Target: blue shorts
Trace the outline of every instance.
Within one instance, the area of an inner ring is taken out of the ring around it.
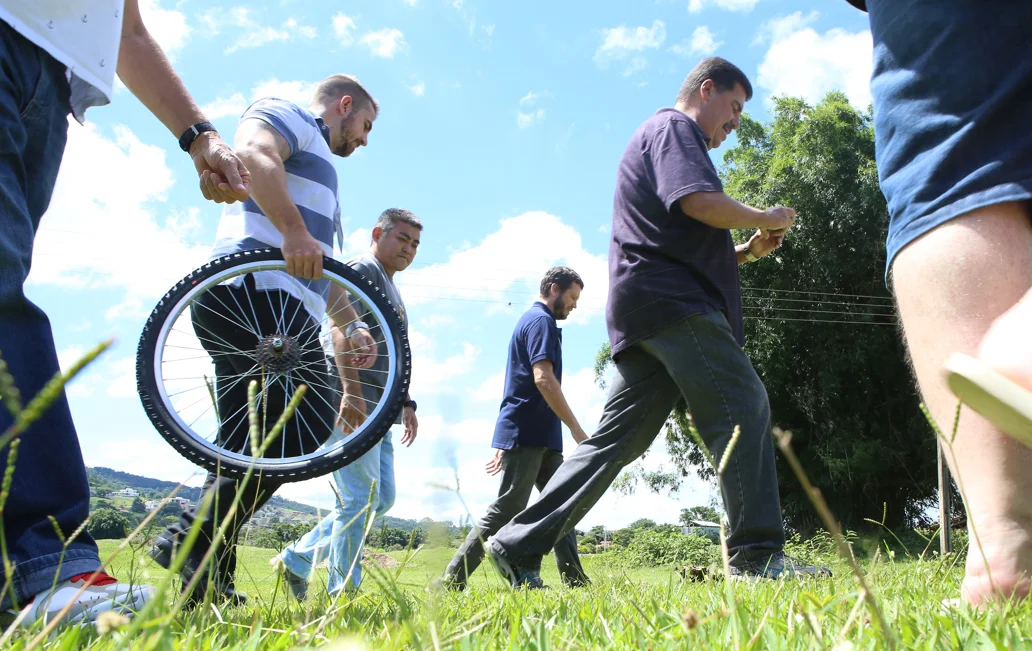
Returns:
[[[871,88],[873,97],[877,163],[881,187],[887,201],[890,218],[887,245],[887,278],[896,254],[909,243],[947,221],[975,209],[1004,202],[1032,200],[1032,0],[867,0],[874,45],[874,66]]]

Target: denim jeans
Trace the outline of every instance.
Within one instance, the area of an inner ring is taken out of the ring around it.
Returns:
[[[539,567],[541,557],[569,532],[602,496],[624,467],[641,456],[656,438],[680,395],[684,397],[699,433],[712,456],[719,462],[737,424],[742,433],[719,483],[729,522],[728,547],[732,566],[744,566],[763,561],[784,547],[784,539],[767,394],[763,385],[741,347],[736,342],[725,317],[720,311],[694,316],[665,329],[622,352],[616,362],[616,374],[596,433],[574,450],[549,481],[537,501],[496,533],[493,540],[509,559],[525,567]]]
[[[63,66],[0,20],[0,352],[21,394],[21,403],[27,403],[60,370],[50,322],[45,313],[25,297],[23,287],[31,265],[34,236],[51,198],[66,142],[69,110],[69,87]],[[14,566],[13,587],[18,603],[73,575],[97,570],[101,565],[96,545],[85,531],[64,548],[48,516],[54,517],[66,539],[85,521],[89,511],[89,490],[82,455],[66,397],[64,393],[21,437],[10,494],[4,507],[3,523],[9,557]],[[0,432],[6,431],[14,421],[6,405],[0,402]],[[0,451],[0,468],[6,468],[10,446]],[[10,607],[10,592],[4,591],[1,607]]]
[[[343,500],[311,530],[281,552],[280,557],[291,572],[298,576],[308,577],[313,567],[328,559],[329,563],[328,593],[333,594],[344,588],[349,568],[354,564],[349,578],[354,589],[361,585],[361,555],[364,544],[364,530],[368,517],[381,517],[394,505],[396,495],[392,435],[389,431],[378,444],[353,463],[333,473],[334,482]],[[374,480],[377,488],[370,502],[370,492]],[[368,503],[370,511],[358,515]],[[336,432],[335,437],[326,443],[332,444],[340,432]]]

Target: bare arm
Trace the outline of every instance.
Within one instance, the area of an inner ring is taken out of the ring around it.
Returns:
[[[143,23],[137,0],[125,0],[122,30],[117,68],[118,75],[130,90],[169,130],[177,140],[191,125],[206,121],[203,114],[171,66],[168,60]],[[205,198],[221,203],[247,200],[251,178],[245,168],[217,133],[208,132],[196,137],[189,151],[201,180],[201,188]]]
[[[541,360],[533,365],[533,371],[535,384],[552,410],[569,429],[575,441],[579,443],[587,439],[587,437],[566,401],[559,382],[555,376],[552,362],[548,360]]]
[[[738,202],[722,192],[695,192],[678,199],[682,211],[687,215],[714,228],[731,229],[753,229],[776,230],[790,227],[794,221],[795,211],[789,208],[777,207],[762,211]]]
[[[284,162],[290,155],[290,147],[285,139],[277,130],[258,118],[242,120],[237,131],[235,145],[239,156],[251,172],[254,184],[251,197],[283,237],[282,251],[287,264],[288,273],[305,279],[319,279],[322,275],[322,259],[324,252],[321,244],[310,235],[301,215],[288,191]]]

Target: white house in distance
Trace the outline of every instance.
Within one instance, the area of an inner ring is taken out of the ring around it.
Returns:
[[[184,510],[190,507],[192,503],[189,499],[180,497],[174,497],[168,502],[177,504]],[[161,504],[161,500],[145,501],[145,509],[149,512],[159,508]]]
[[[719,536],[720,524],[701,520],[691,520],[688,526],[684,526],[681,530],[685,535],[695,535],[707,537],[715,540],[719,540]]]
[[[126,487],[112,494],[112,496],[118,497],[133,498],[141,496],[138,490]]]

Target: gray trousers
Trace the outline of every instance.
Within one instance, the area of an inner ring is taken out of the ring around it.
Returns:
[[[464,587],[468,578],[482,562],[484,556],[483,541],[494,534],[514,516],[527,507],[533,487],[542,490],[563,462],[563,455],[559,452],[542,447],[517,447],[502,453],[502,477],[497,499],[488,507],[487,513],[471,531],[445,571],[445,578]],[[564,582],[569,585],[581,585],[588,581],[579,559],[575,534],[572,530],[558,538],[550,547],[554,548],[557,567]]]
[[[641,456],[656,438],[680,395],[684,396],[696,426],[707,448],[719,463],[736,424],[741,426],[741,435],[719,483],[730,525],[728,543],[732,566],[745,566],[767,558],[784,547],[784,531],[779,499],[768,398],[764,386],[733,335],[723,313],[713,312],[689,318],[640,342],[620,354],[615,377],[596,433],[577,447],[549,481],[536,502],[495,533],[494,540],[508,559],[528,568],[540,566],[540,557],[582,519],[626,466]]]

